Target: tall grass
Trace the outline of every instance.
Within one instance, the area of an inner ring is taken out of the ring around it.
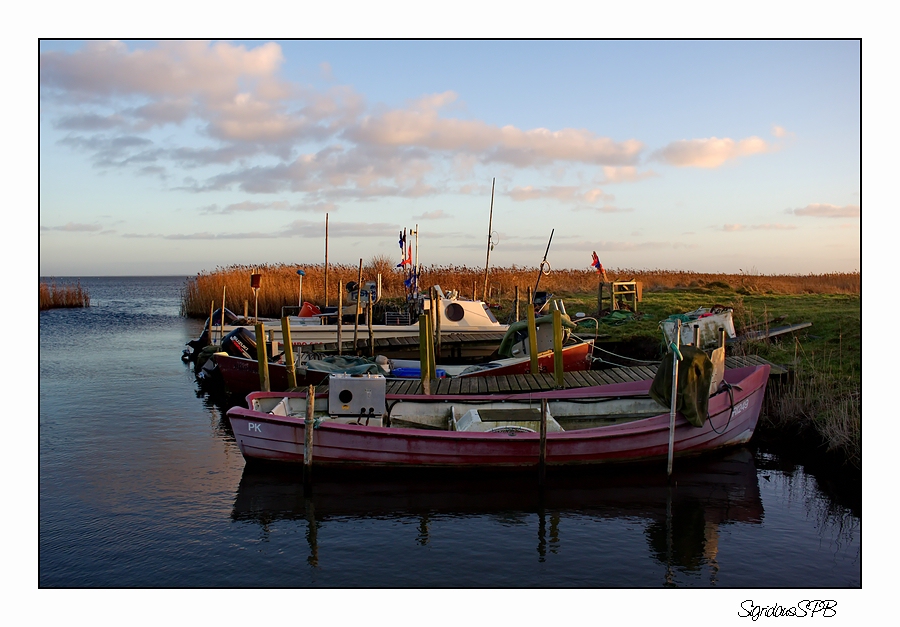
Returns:
[[[49,285],[45,283],[39,283],[39,310],[46,310],[56,308],[77,308],[90,306],[90,297],[87,291],[80,284],[80,282],[75,285],[63,285],[59,286],[54,282]]]
[[[859,383],[840,375],[840,367],[833,354],[804,354],[798,343],[799,356],[787,382],[776,386],[774,393],[768,395],[765,417],[768,426],[780,431],[813,432],[818,435],[828,450],[839,452],[846,461],[857,468],[861,467],[861,389]]]
[[[246,300],[249,314],[253,315],[255,302],[250,283],[250,273],[259,272],[262,276],[258,305],[260,316],[280,316],[282,306],[298,305],[299,283],[296,266],[276,264],[256,266],[231,266],[201,273],[187,282],[182,295],[182,315],[193,317],[208,317],[211,302],[221,307],[224,286],[227,308],[241,314]],[[739,294],[860,294],[861,278],[860,272],[798,275],[721,274],[662,270],[607,269],[609,280],[636,280],[642,282],[644,291],[697,288],[730,289]],[[534,267],[498,267],[488,269],[488,295],[482,294],[484,285],[484,268],[450,265],[420,267],[420,287],[439,285],[446,290],[456,290],[465,297],[473,296],[487,300],[511,299],[517,285],[524,299],[525,290],[538,284],[539,270]],[[551,292],[558,295],[596,293],[598,285],[597,273],[589,269],[561,269],[540,277],[539,290]],[[363,280],[374,280],[381,273],[384,298],[403,299],[405,292],[403,282],[407,275],[390,259],[380,255],[363,264]],[[303,266],[305,274],[302,281],[303,299],[321,305],[326,301],[324,264]],[[338,290],[346,283],[357,279],[358,265],[329,264],[327,303],[336,305]]]

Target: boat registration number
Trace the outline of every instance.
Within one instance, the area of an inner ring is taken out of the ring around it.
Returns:
[[[749,399],[746,399],[740,403],[733,408],[731,415],[733,417],[747,409],[749,406]]]

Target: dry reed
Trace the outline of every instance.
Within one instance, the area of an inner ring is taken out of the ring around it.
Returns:
[[[45,283],[39,283],[39,310],[46,310],[56,308],[73,308],[90,307],[90,297],[88,293],[80,284],[80,282],[75,285],[63,285],[59,286],[54,282],[49,285]]]
[[[250,316],[254,314],[255,302],[250,283],[250,274],[257,271],[262,275],[258,306],[260,316],[280,316],[282,307],[299,305],[299,279],[296,266],[274,265],[218,267],[188,280],[182,295],[182,315],[193,317],[208,317],[211,302],[217,308],[221,306],[224,286],[227,309],[241,314],[246,300]],[[606,269],[610,280],[636,280],[642,282],[644,291],[705,287],[732,289],[741,294],[769,293],[784,294],[860,294],[861,278],[860,272],[798,275],[723,274],[660,270]],[[517,285],[522,293],[538,283],[538,269],[531,267],[498,267],[489,269],[487,299],[481,294],[484,282],[484,268],[450,265],[442,266],[431,265],[420,267],[420,288],[439,284],[444,290],[455,290],[465,297],[475,296],[487,300],[511,297]],[[559,295],[597,293],[598,275],[591,269],[561,269],[540,277],[539,289]],[[363,280],[374,280],[381,273],[384,298],[403,299],[406,274],[388,257],[378,256],[363,264]],[[322,305],[326,303],[324,263],[302,267],[306,274],[302,280],[303,300]],[[357,279],[358,265],[329,264],[327,304],[336,304],[338,287]]]

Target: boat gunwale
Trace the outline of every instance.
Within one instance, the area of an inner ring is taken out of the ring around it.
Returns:
[[[347,424],[323,420],[313,428],[339,432],[345,431],[381,437],[413,437],[420,439],[490,440],[500,439],[509,441],[509,433],[470,432],[408,427],[390,427]],[[657,432],[669,428],[670,413],[662,408],[660,413],[626,422],[551,433],[546,434],[548,440],[567,440],[627,437]],[[696,427],[698,436],[706,432],[707,423],[715,431],[710,420],[728,414],[739,403],[766,387],[769,365],[757,365],[726,371],[734,374],[730,378],[739,380],[729,381],[735,391],[731,400],[725,401],[727,397],[724,390],[712,397],[709,418],[704,423],[702,427]],[[419,402],[436,402],[454,400],[501,402],[510,401],[527,402],[536,398],[536,394],[520,393],[511,395],[446,395],[436,396],[410,395],[388,395],[385,400],[411,400]],[[306,418],[298,416],[283,416],[241,407],[233,407],[227,412],[243,419],[294,427],[305,427]],[[296,392],[254,392],[247,396],[248,406],[256,398],[306,398],[306,391]],[[646,383],[649,391],[649,381],[624,384],[614,384],[539,393],[545,397],[551,393],[604,389]],[[539,439],[539,433],[517,433],[516,438],[526,442]],[[762,383],[744,388],[736,387],[756,376],[762,377]],[[591,400],[576,396],[556,397],[548,399],[562,401]],[[689,423],[678,412],[676,426]],[[647,394],[636,391],[628,396]]]

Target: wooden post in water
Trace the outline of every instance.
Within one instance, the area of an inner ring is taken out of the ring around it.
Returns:
[[[266,346],[266,337],[263,323],[257,322],[255,326],[256,332],[257,345],[256,349],[260,381],[260,390],[265,391],[270,391],[270,384],[268,366],[268,362]]]
[[[371,357],[375,357],[374,333],[373,330],[373,305],[371,292],[368,293],[367,318],[368,332],[369,354]]]
[[[553,344],[554,366],[554,372],[557,388],[564,388],[563,356],[562,352],[563,336],[560,308],[556,307],[552,312],[553,320]]]
[[[225,305],[226,301],[225,297],[226,291],[226,286],[223,285],[222,308],[220,314],[220,343],[224,338],[224,327]]]
[[[434,347],[435,359],[441,356],[441,321],[442,303],[441,296],[438,292],[437,287],[432,287],[433,298],[432,303],[434,326]]]
[[[248,301],[246,298],[244,301],[243,316],[245,320],[248,316]]]
[[[542,487],[545,481],[546,469],[547,445],[548,400],[546,398],[541,398],[541,405],[540,434],[539,465],[539,483]]]
[[[538,353],[536,332],[537,334],[535,315],[535,307],[533,301],[533,294],[530,286],[528,289],[528,304],[527,309],[529,350],[531,374],[538,374],[539,370]]]
[[[520,319],[519,310],[519,287],[520,286],[516,285],[514,291],[514,321],[518,321]]]
[[[303,476],[305,488],[311,487],[312,475],[313,447],[314,415],[315,393],[315,386],[309,384],[307,392],[307,407],[304,427],[305,431],[304,452],[303,460],[304,468]]]
[[[285,366],[287,371],[288,385],[291,389],[297,387],[296,373],[295,370],[294,356],[291,339],[289,317],[283,317],[281,321],[282,327]]]
[[[338,350],[338,355],[342,355],[343,346],[342,345],[342,321],[343,315],[342,311],[343,307],[342,302],[342,297],[343,287],[340,281],[339,282],[337,310],[337,323],[336,327]]]
[[[208,321],[207,334],[208,344],[211,345],[215,343],[214,340],[213,322],[214,312],[214,301],[211,301],[210,309],[210,313]]]
[[[353,349],[355,354],[357,353],[358,345],[358,337],[359,317],[361,314],[361,273],[363,260],[361,258],[359,264],[357,287],[356,302],[356,312],[354,326]]]
[[[673,351],[673,366],[671,397],[670,414],[668,449],[668,456],[667,475],[671,476],[673,467],[674,447],[674,435],[677,400],[678,368],[680,354],[678,349],[680,341],[681,331],[681,320],[676,320],[676,329]]]
[[[424,394],[430,394],[430,382],[431,378],[430,367],[431,361],[429,353],[430,319],[426,313],[419,316],[419,342],[420,364],[420,376]]]

